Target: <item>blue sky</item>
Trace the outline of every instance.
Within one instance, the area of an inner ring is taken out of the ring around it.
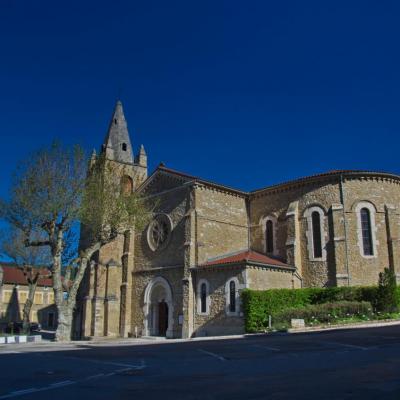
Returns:
[[[89,151],[102,143],[116,98],[120,93],[135,151],[142,142],[147,150],[151,171],[161,160],[169,167],[241,189],[250,190],[298,177],[334,169],[357,169],[380,170],[399,173],[400,94],[400,3],[393,1],[217,1],[64,1],[1,0],[0,5],[0,125],[2,146],[0,176],[0,196],[6,195],[12,171],[18,161],[57,137],[67,144],[80,143]]]

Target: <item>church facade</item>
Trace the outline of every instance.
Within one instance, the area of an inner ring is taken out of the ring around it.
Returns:
[[[146,336],[187,337],[244,333],[244,322],[240,294],[244,288],[259,290],[279,288],[321,287],[351,285],[376,285],[379,273],[389,266],[400,278],[400,175],[367,171],[334,171],[295,180],[249,192],[245,192],[218,184],[159,165],[151,175],[147,176],[147,156],[143,148],[134,156],[121,103],[117,102],[102,151],[109,161],[121,166],[121,176],[114,177],[147,197],[157,199],[157,206],[152,220],[142,232],[128,230],[115,241],[103,247],[87,272],[81,291],[75,323],[75,335],[81,337],[112,336]]]

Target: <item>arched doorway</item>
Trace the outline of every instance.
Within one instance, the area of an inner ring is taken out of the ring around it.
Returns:
[[[144,298],[144,336],[158,336],[173,337],[173,313],[172,292],[169,284],[163,277],[156,277],[146,287]]]

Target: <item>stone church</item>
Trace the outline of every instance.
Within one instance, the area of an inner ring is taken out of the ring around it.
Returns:
[[[188,337],[241,333],[245,330],[240,293],[245,288],[254,289],[316,287],[377,284],[379,272],[388,266],[400,277],[400,176],[388,173],[365,171],[332,171],[246,192],[222,185],[171,169],[161,164],[148,177],[147,158],[143,145],[134,155],[121,102],[117,102],[101,151],[109,161],[121,166],[121,176],[115,177],[130,190],[137,190],[146,197],[158,199],[153,219],[142,232],[127,231],[116,240],[102,248],[83,281],[75,322],[75,335],[79,337],[108,336],[112,337],[145,336]]]

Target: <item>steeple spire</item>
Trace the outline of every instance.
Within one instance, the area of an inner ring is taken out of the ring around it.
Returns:
[[[102,149],[105,153],[107,159],[119,162],[133,164],[134,160],[133,155],[132,148],[125,118],[121,101],[117,100],[114,111]]]
[[[137,156],[136,161],[140,166],[148,168],[147,167],[147,155],[144,148],[143,143],[140,148],[140,150]]]

